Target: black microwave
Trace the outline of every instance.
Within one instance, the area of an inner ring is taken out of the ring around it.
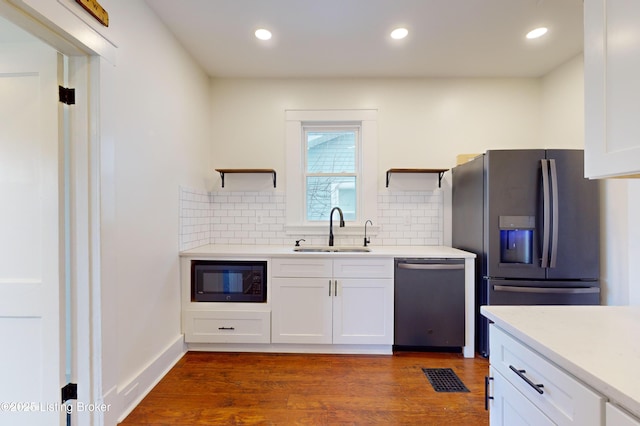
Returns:
[[[192,260],[191,265],[191,299],[195,302],[247,302],[262,303],[266,302],[267,276],[267,261],[234,261]]]

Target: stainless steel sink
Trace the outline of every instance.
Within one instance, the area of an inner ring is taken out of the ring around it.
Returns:
[[[297,252],[370,252],[371,250],[370,248],[362,246],[299,246],[292,249]]]

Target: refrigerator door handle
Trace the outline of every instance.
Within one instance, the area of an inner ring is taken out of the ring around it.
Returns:
[[[493,289],[496,291],[516,293],[526,293],[571,294],[587,294],[600,293],[599,287],[590,287],[570,288],[536,287],[524,287],[512,286],[494,285]]]
[[[558,217],[559,213],[558,198],[558,176],[556,166],[556,162],[553,158],[549,160],[551,175],[552,208],[552,228],[551,247],[550,262],[549,267],[553,268],[556,267],[558,238]]]
[[[541,262],[541,268],[548,268],[549,256],[550,221],[550,201],[549,178],[549,168],[547,160],[543,159],[541,160],[542,172],[543,206],[543,240]]]

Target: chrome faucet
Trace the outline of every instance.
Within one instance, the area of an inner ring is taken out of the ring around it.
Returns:
[[[334,211],[336,210],[339,212],[340,220],[339,226],[344,228],[345,224],[342,210],[338,207],[334,207],[331,211],[330,216],[329,237],[329,246],[334,246],[333,225],[332,220]]]

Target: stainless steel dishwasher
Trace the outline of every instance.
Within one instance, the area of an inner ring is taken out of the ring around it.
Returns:
[[[465,340],[465,283],[464,259],[431,259],[395,258],[394,328],[394,349],[436,348],[445,349],[463,348]]]

